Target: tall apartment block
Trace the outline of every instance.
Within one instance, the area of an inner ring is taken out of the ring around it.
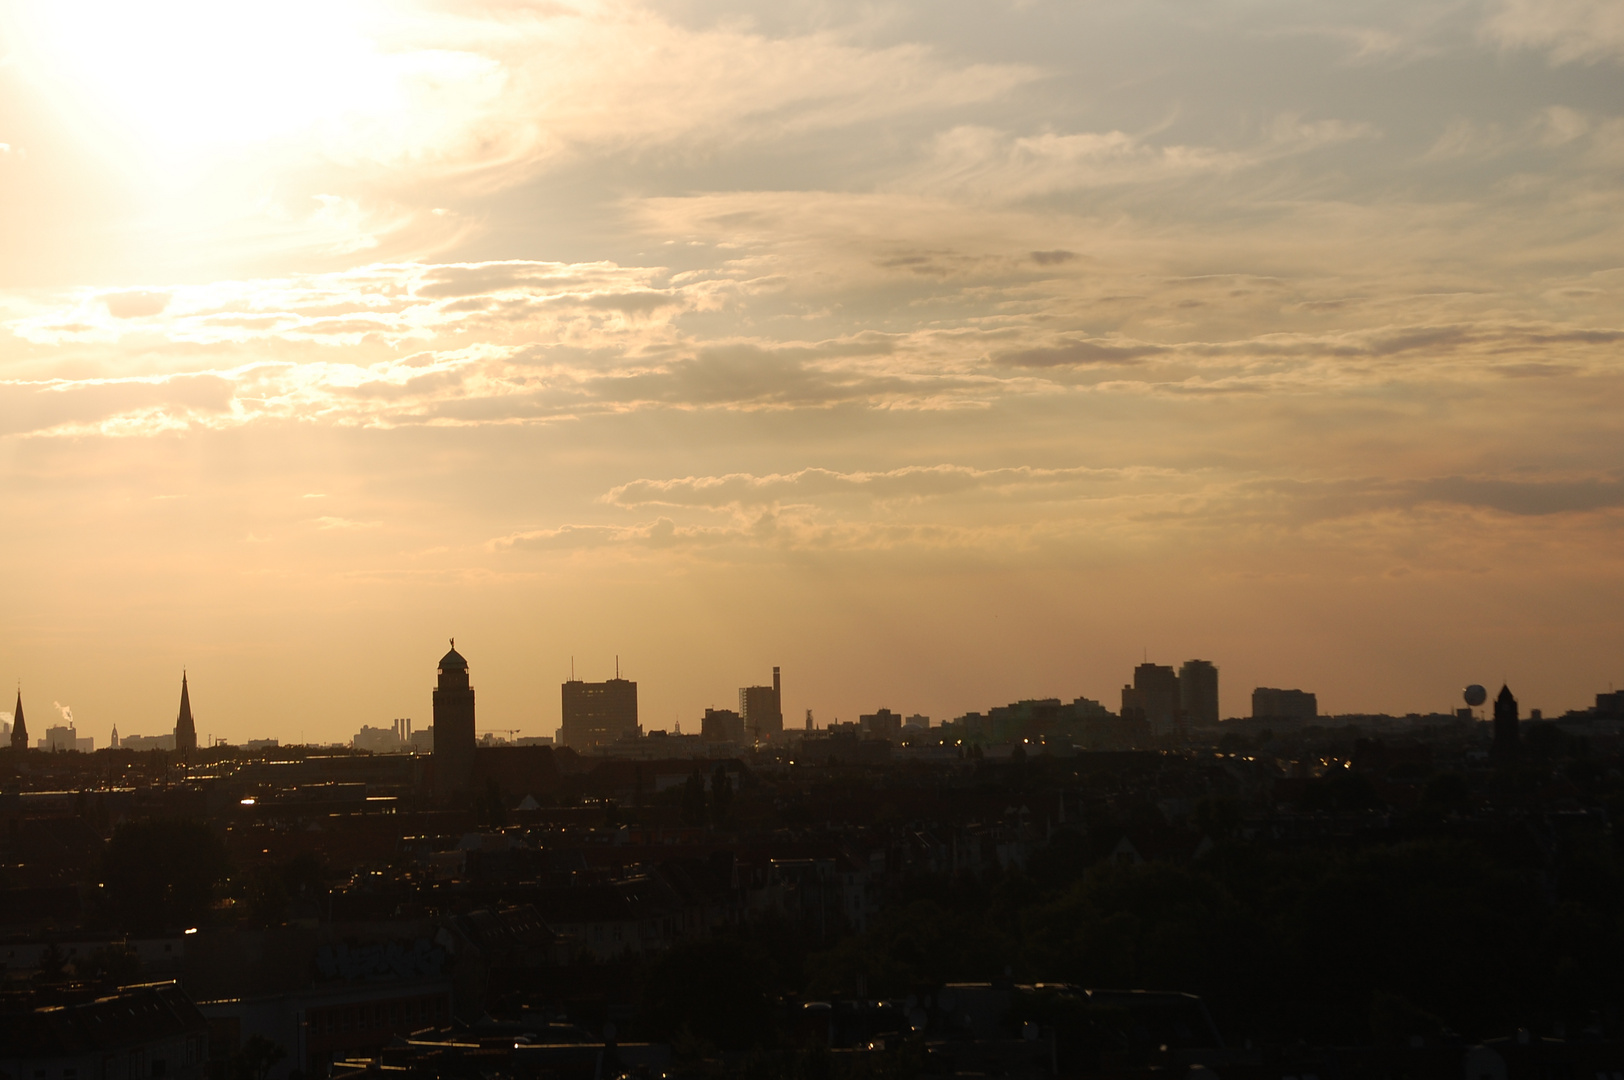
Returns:
[[[1204,726],[1217,725],[1220,719],[1218,680],[1218,668],[1208,660],[1187,660],[1178,671],[1179,700],[1185,723]]]

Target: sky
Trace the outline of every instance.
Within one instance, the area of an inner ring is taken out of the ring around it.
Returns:
[[[1114,709],[1136,663],[1216,662],[1224,716],[1247,714],[1254,685],[1314,690],[1325,713],[1451,710],[1464,683],[1510,684],[1525,707],[1582,708],[1624,676],[1624,14],[1616,0],[981,0],[459,0],[455,3],[0,0],[0,674],[19,681],[32,728],[67,708],[91,736],[170,731],[185,670],[201,738],[335,741],[402,716],[427,725],[436,663],[453,635],[470,664],[482,731],[552,735],[565,677],[637,679],[644,727],[687,730],[781,665],[790,726],[888,708],[942,719],[1022,698],[1089,696]]]

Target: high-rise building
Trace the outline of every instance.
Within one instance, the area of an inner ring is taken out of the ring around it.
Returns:
[[[456,651],[453,637],[450,651],[439,661],[437,686],[433,692],[434,743],[433,759],[436,790],[443,797],[470,790],[473,786],[475,749],[475,693],[471,686],[467,661]]]
[[[1495,700],[1493,708],[1493,741],[1491,749],[1493,754],[1503,757],[1515,755],[1519,741],[1519,705],[1508,686],[1503,684]]]
[[[702,719],[701,739],[708,741],[743,743],[745,736],[745,727],[743,717],[736,711],[707,708]]]
[[[563,745],[579,751],[612,744],[625,737],[634,737],[640,733],[638,714],[636,682],[620,678],[617,671],[616,678],[600,683],[593,683],[572,679],[562,684],[562,726],[559,730],[559,738]]]
[[[1179,676],[1171,666],[1144,663],[1135,667],[1133,686],[1124,686],[1122,693],[1122,714],[1124,718],[1142,718],[1149,723],[1153,734],[1170,734],[1178,729],[1180,717],[1180,701]]]
[[[783,736],[783,719],[781,701],[780,669],[776,665],[773,669],[773,682],[771,686],[756,686],[739,688],[740,712],[743,718],[747,736],[756,741],[767,741]]]
[[[11,732],[11,746],[13,750],[20,751],[28,749],[27,729],[19,689],[17,695],[13,716],[13,726]]]
[[[1295,689],[1283,689],[1259,687],[1254,689],[1252,696],[1252,718],[1257,719],[1286,720],[1310,720],[1317,717],[1317,698],[1315,694]]]
[[[1196,659],[1186,661],[1179,670],[1178,681],[1180,706],[1186,723],[1205,726],[1217,725],[1220,718],[1218,679],[1218,669],[1209,661]]]
[[[175,749],[181,751],[195,751],[197,747],[197,738],[193,716],[189,700],[189,691],[186,674],[183,670],[183,680],[179,711],[174,731]]]

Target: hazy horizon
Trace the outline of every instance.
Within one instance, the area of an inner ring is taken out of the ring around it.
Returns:
[[[32,734],[66,706],[85,735],[169,732],[186,668],[200,736],[334,742],[401,716],[427,727],[435,663],[455,635],[479,697],[479,729],[553,735],[572,655],[582,678],[635,678],[646,730],[688,725],[782,667],[786,727],[886,708],[942,719],[1023,698],[1089,696],[1113,709],[1135,663],[1216,662],[1224,716],[1244,715],[1254,685],[1315,691],[1322,713],[1449,711],[1465,683],[1509,684],[1524,706],[1559,715],[1624,679],[1624,379],[1623,19],[1605,0],[1326,3],[796,2],[581,0],[122,5],[84,0],[0,1],[0,466],[6,497],[0,675],[20,682]]]

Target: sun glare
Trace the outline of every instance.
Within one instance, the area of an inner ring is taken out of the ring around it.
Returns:
[[[273,4],[243,4],[182,0],[137,5],[105,0],[36,0],[21,7],[23,36],[38,65],[98,136],[132,144],[159,169],[193,167],[269,144],[294,154],[306,149],[337,157],[387,157],[418,150],[410,133],[427,89],[490,74],[482,57],[434,50],[391,48],[389,36],[400,16],[374,3],[296,0]]]

